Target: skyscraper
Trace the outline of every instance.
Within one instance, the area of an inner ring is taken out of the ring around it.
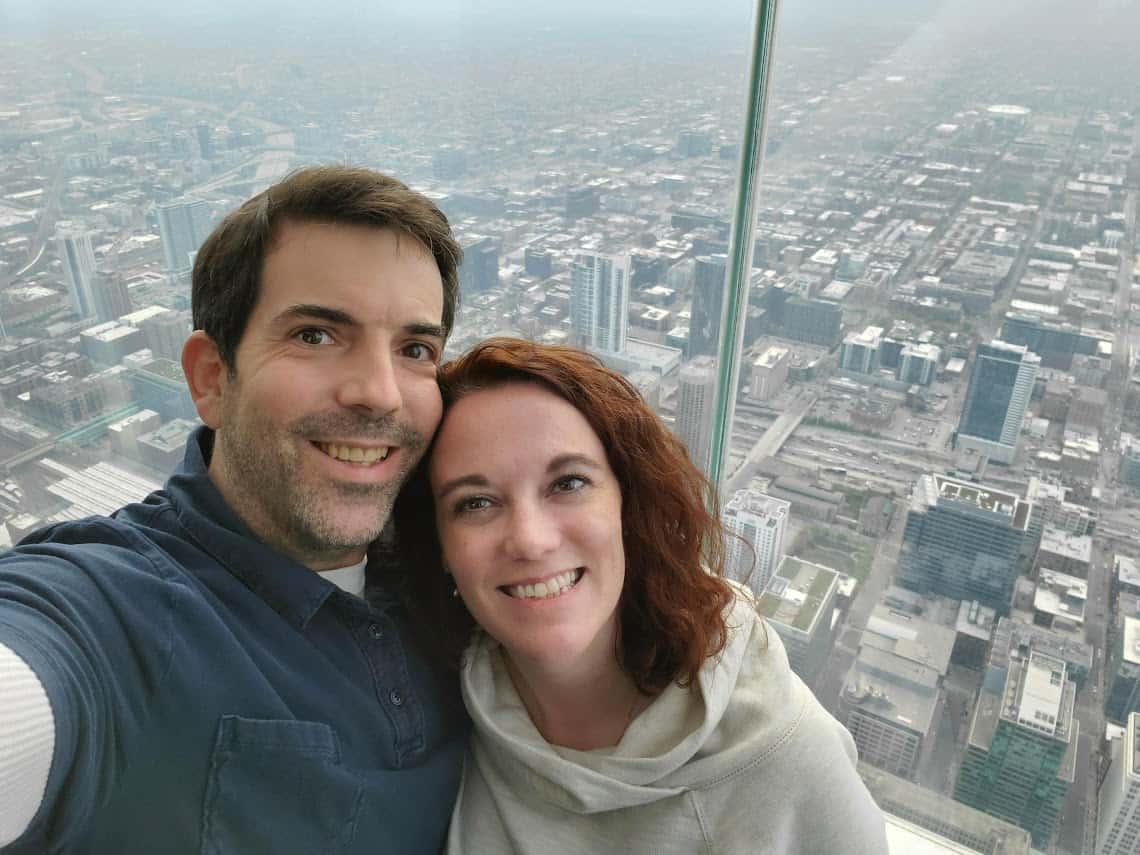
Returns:
[[[774,498],[755,490],[743,489],[737,491],[724,509],[724,525],[728,536],[726,540],[726,573],[730,579],[747,584],[757,595],[762,593],[784,554],[784,541],[791,505],[785,500]]]
[[[979,344],[957,431],[956,440],[958,444],[987,454],[992,461],[1007,464],[1012,463],[1016,454],[1020,431],[1040,364],[1040,358],[1025,347],[995,340],[988,344]]]
[[[1045,847],[1074,778],[1079,724],[1074,715],[1076,686],[1067,676],[1064,661],[1035,652],[1012,658],[1004,687],[996,693],[983,688],[977,700],[967,742],[967,748],[955,789],[956,800],[1029,830],[1036,847]]]
[[[681,366],[679,373],[678,402],[676,411],[675,432],[687,447],[692,461],[702,470],[707,470],[711,436],[713,399],[715,395],[716,375],[716,360],[709,356],[700,356]]]
[[[55,239],[57,251],[60,258],[72,308],[78,317],[85,318],[95,316],[97,308],[93,287],[96,265],[90,233],[81,227],[70,223],[60,223]]]
[[[726,272],[727,255],[717,254],[709,256],[700,256],[695,259],[693,294],[691,310],[690,333],[688,354],[690,358],[702,355],[716,356],[717,352]]]
[[[1109,770],[1100,788],[1096,855],[1131,855],[1140,849],[1140,713],[1133,713],[1129,716],[1123,737],[1113,741]]]
[[[571,316],[574,334],[578,345],[613,353],[621,353],[625,350],[629,294],[630,259],[628,255],[610,255],[589,252],[577,254],[571,267]]]
[[[1004,615],[1008,615],[1014,584],[1017,576],[1019,555],[1029,522],[1030,504],[1015,494],[938,475],[923,475],[916,483],[906,521],[898,567],[898,582],[905,587],[927,594],[933,593],[963,600],[976,600]]]
[[[210,232],[210,214],[208,205],[204,200],[185,199],[157,205],[157,214],[159,229],[163,248],[165,269],[169,273],[176,276],[186,275],[192,269],[192,257]]]

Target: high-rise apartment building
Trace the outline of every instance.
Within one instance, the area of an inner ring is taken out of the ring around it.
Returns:
[[[621,353],[625,350],[629,299],[630,260],[628,255],[609,255],[598,253],[579,253],[571,266],[571,318],[575,339],[580,346],[613,353]]]
[[[1020,432],[1040,364],[1040,358],[1025,347],[995,340],[988,344],[979,344],[956,435],[957,445],[975,449],[988,455],[992,461],[1007,464],[1012,463],[1016,454]]]
[[[79,318],[95,317],[97,310],[93,286],[96,273],[96,264],[90,232],[77,225],[69,223],[61,223],[55,237],[56,248],[63,268],[64,279],[67,285],[69,298],[73,310]]]
[[[730,578],[748,585],[757,595],[762,593],[784,554],[784,543],[791,506],[789,502],[769,496],[756,490],[743,489],[736,492],[724,509],[724,524],[726,532],[726,573]]]
[[[675,423],[675,432],[685,445],[694,464],[703,470],[707,467],[711,440],[712,414],[716,383],[716,360],[708,356],[700,356],[682,365],[679,371],[679,377]]]
[[[776,395],[784,386],[788,377],[791,359],[790,348],[772,345],[757,357],[752,364],[749,387],[749,396],[755,401],[766,401]]]
[[[939,362],[941,356],[941,349],[935,345],[915,343],[908,343],[903,345],[899,355],[896,377],[901,382],[926,386],[932,385],[937,375]]]
[[[1076,686],[1067,676],[1064,661],[1032,651],[1012,658],[1004,687],[999,691],[980,690],[969,732],[966,752],[955,787],[956,800],[1029,830],[1035,846],[1042,849],[1048,842],[1074,777],[1079,724],[1074,714]]]
[[[1112,741],[1111,762],[1107,773],[1100,788],[1096,855],[1133,855],[1140,850],[1140,713],[1132,713],[1128,719],[1123,737]]]
[[[699,256],[695,259],[688,356],[708,355],[713,356],[717,354],[727,261],[727,256],[720,254]]]
[[[185,199],[172,202],[159,204],[156,209],[166,272],[178,276],[188,274],[192,267],[192,258],[210,232],[210,212],[208,204],[204,200]]]
[[[1030,511],[1029,503],[1013,493],[933,474],[920,477],[915,487],[905,526],[898,567],[898,581],[905,587],[927,594],[938,594],[962,600],[976,600],[1006,616],[1009,612],[1022,543],[1026,535]]]
[[[882,327],[868,326],[861,332],[847,334],[841,347],[839,365],[842,370],[858,374],[867,375],[873,374],[879,369],[879,350],[884,331]]]
[[[147,346],[151,351],[154,358],[169,360],[176,363],[180,361],[182,348],[190,332],[192,326],[188,317],[183,313],[169,310],[140,319],[138,326],[143,332]]]

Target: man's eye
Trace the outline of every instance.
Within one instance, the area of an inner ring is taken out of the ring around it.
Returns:
[[[434,361],[435,357],[435,350],[428,345],[420,342],[414,342],[405,346],[404,351],[405,355],[415,360],[422,361]]]
[[[299,331],[296,335],[304,344],[311,345],[321,345],[330,343],[333,340],[328,332],[319,328],[306,328]]]

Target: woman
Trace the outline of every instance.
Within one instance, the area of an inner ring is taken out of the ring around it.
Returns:
[[[853,741],[790,670],[778,635],[767,631],[746,592],[721,578],[723,538],[711,489],[680,444],[623,378],[578,350],[498,338],[484,343],[440,371],[446,411],[423,474],[397,503],[397,528],[416,601],[436,604],[427,626],[461,661],[461,687],[476,728],[448,841],[452,853],[551,852],[887,853],[883,819],[855,771]]]

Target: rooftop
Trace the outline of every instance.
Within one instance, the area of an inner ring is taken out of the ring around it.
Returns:
[[[770,581],[758,604],[759,612],[771,622],[783,625],[805,635],[812,636],[834,598],[834,592],[839,576],[838,572],[830,568],[787,555],[781,562],[779,569]]]
[[[981,485],[960,481],[941,475],[933,475],[937,496],[941,499],[964,503],[988,512],[1009,517],[1015,528],[1025,529],[1028,523],[1029,505],[1015,494]]]
[[[1122,640],[1123,646],[1123,658],[1128,662],[1135,665],[1140,665],[1140,618],[1125,616]]]

